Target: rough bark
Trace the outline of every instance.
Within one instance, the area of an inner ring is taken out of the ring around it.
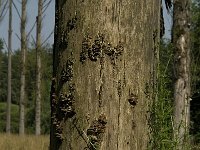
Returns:
[[[26,6],[27,0],[22,0],[22,4],[21,19],[21,79],[20,96],[19,110],[20,114],[19,130],[19,134],[21,134],[23,135],[25,131],[23,130],[25,130],[24,125],[25,127],[25,110],[24,106],[25,102],[25,70],[26,54],[26,33],[25,29],[26,25]]]
[[[6,122],[6,133],[10,133],[11,131],[11,62],[12,64],[11,59],[12,43],[12,0],[10,0],[9,3],[9,23],[8,38],[8,89],[7,93],[8,91],[7,100],[7,106],[6,111],[7,109]]]
[[[36,63],[37,67],[36,72],[36,105],[35,112],[36,112],[35,116],[36,128],[36,132],[35,130],[36,135],[40,135],[41,133],[41,36],[42,20],[42,8],[43,0],[39,0],[38,3],[38,15],[36,19],[37,19],[37,24],[36,47]]]
[[[190,0],[175,0],[174,3],[173,25],[173,40],[175,59],[174,63],[175,67],[174,69],[175,71],[174,95],[174,134],[177,141],[178,142],[177,149],[185,149],[185,145],[186,147],[188,133],[189,123],[190,91],[190,58],[189,30],[190,24],[190,17],[189,13],[190,9]]]
[[[141,0],[127,0],[122,2],[121,0],[67,0],[69,1],[56,0],[55,36],[53,57],[53,75],[51,91],[51,129],[50,150],[66,149],[81,150],[79,149],[126,150],[143,150],[147,149],[148,137],[148,119],[147,115],[148,105],[151,100],[145,94],[146,89],[153,79],[154,59],[156,55],[155,48],[157,43],[154,42],[159,38],[160,4],[160,0],[151,1]]]

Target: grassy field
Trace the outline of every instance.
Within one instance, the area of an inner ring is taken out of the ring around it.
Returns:
[[[16,135],[10,134],[12,135],[0,134],[0,149],[3,150],[48,150],[49,142],[49,136],[42,136],[26,135],[22,136]]]

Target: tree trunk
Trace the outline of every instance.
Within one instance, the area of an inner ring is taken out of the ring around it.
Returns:
[[[36,48],[36,61],[37,65],[36,74],[36,105],[35,112],[36,112],[35,116],[36,128],[36,132],[35,130],[36,135],[40,135],[41,133],[41,35],[42,19],[42,8],[43,0],[39,0],[38,3],[38,15],[36,19],[37,19],[37,25]]]
[[[2,0],[0,0],[0,14],[2,11]],[[0,19],[1,21],[1,17]]]
[[[175,0],[174,3],[173,25],[173,39],[175,59],[174,63],[175,67],[175,73],[174,94],[174,135],[178,143],[177,148],[181,150],[186,148],[188,132],[189,124],[189,118],[190,90],[190,68],[189,70],[190,62],[190,51],[189,32],[190,22],[189,18],[190,18],[189,12],[190,8],[190,0]]]
[[[79,150],[81,149],[122,150],[143,150],[147,149],[148,137],[149,130],[148,123],[148,106],[151,101],[145,93],[146,89],[150,86],[152,79],[154,65],[153,61],[155,60],[157,43],[154,41],[159,41],[160,0],[151,1],[141,0],[127,0],[123,2],[120,0],[92,0],[94,1],[83,0],[78,1],[70,0],[66,1],[56,0],[55,36],[53,58],[53,75],[51,91],[51,129],[50,150],[67,149]]]
[[[12,0],[10,0],[9,3],[9,23],[8,38],[8,88],[7,103],[7,109],[6,124],[6,133],[10,133],[11,131],[11,59],[12,43]]]
[[[21,21],[21,81],[20,98],[20,102],[19,106],[20,114],[19,131],[20,132],[18,133],[23,135],[25,131],[24,132],[25,128],[24,130],[25,122],[25,109],[24,111],[25,107],[24,109],[25,99],[25,70],[26,54],[26,33],[25,29],[26,25],[26,6],[27,0],[22,0],[22,4]]]

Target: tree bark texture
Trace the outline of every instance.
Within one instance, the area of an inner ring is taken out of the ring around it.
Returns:
[[[155,49],[156,45],[155,41],[159,40],[160,0],[151,1],[141,0],[128,0],[124,1],[118,0],[70,0],[66,1],[60,0],[56,0],[55,36],[53,57],[53,75],[51,91],[51,127],[50,150],[57,150],[71,149],[76,150],[85,149],[118,150],[143,150],[147,148],[148,138],[148,105],[151,100],[144,92],[153,79],[154,60],[156,55]]]
[[[174,130],[175,137],[178,143],[177,148],[178,149],[184,149],[185,143],[187,143],[186,140],[187,135],[188,137],[189,120],[190,90],[190,46],[189,37],[190,17],[189,13],[190,9],[190,0],[175,0],[174,3],[173,25],[173,39],[175,59],[174,63],[175,67],[174,69],[175,71],[174,97]]]
[[[10,133],[11,131],[11,63],[12,63],[11,59],[12,55],[11,57],[12,45],[12,0],[10,0],[9,3],[9,23],[8,38],[8,87],[7,91],[8,89],[7,93],[8,91],[7,100],[7,106],[6,111],[7,109],[6,120],[6,133]]]
[[[21,80],[20,95],[20,101],[19,105],[20,115],[19,130],[19,134],[24,134],[25,130],[24,125],[25,127],[25,107],[24,109],[25,101],[25,70],[26,54],[26,30],[25,32],[26,26],[26,6],[27,0],[22,0],[22,4],[21,21],[21,77],[20,82]]]
[[[37,66],[36,73],[36,103],[35,112],[36,112],[35,116],[36,128],[36,132],[35,130],[36,135],[40,135],[41,133],[41,36],[42,20],[42,14],[43,0],[38,0],[38,16],[36,17],[37,21],[37,25],[36,46],[36,62]]]

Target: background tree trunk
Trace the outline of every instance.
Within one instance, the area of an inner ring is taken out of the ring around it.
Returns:
[[[37,19],[37,25],[36,46],[36,61],[37,65],[36,74],[36,106],[35,110],[36,112],[35,116],[36,128],[36,135],[40,135],[41,133],[41,36],[42,20],[42,12],[43,0],[38,0],[38,15],[36,19]]]
[[[2,11],[2,0],[0,0],[0,14]],[[1,20],[1,19],[0,18],[0,20]]]
[[[26,33],[25,29],[26,25],[26,6],[27,0],[22,0],[22,4],[21,21],[21,61],[22,59],[21,66],[21,81],[20,98],[20,102],[19,106],[20,110],[20,115],[19,130],[19,134],[24,134],[25,117],[24,107],[25,101],[25,69],[26,53]]]
[[[56,0],[56,17],[55,36],[53,57],[53,75],[51,91],[51,110],[52,110],[50,150],[67,149],[79,150],[86,148],[90,149],[121,150],[143,150],[147,149],[148,137],[148,107],[151,100],[148,96],[148,92],[153,85],[155,66],[154,62],[157,55],[157,50],[159,38],[160,4],[160,0],[151,1],[141,0],[128,0],[124,1],[116,0],[96,0],[90,1],[82,0],[78,1],[70,0],[66,1]]]
[[[11,131],[11,59],[12,43],[12,0],[9,0],[9,23],[8,38],[8,88],[7,103],[7,107],[6,111],[7,109],[6,124],[6,133],[10,133]]]
[[[175,137],[178,143],[177,148],[181,150],[185,148],[187,141],[188,132],[189,124],[189,119],[190,91],[190,46],[189,37],[190,17],[189,13],[190,9],[190,0],[174,0],[174,4],[173,25],[173,42],[174,46],[175,62],[174,60],[175,66],[175,74],[174,95],[174,130]]]

